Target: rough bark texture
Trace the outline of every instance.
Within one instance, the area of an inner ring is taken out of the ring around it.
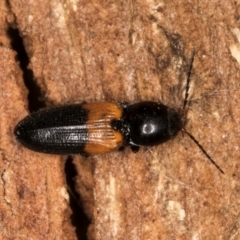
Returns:
[[[189,109],[187,113],[186,129],[191,132],[224,171],[224,176],[213,166],[186,134],[181,133],[171,141],[153,148],[142,148],[136,155],[129,150],[84,159],[78,155],[73,158],[78,173],[76,184],[85,212],[91,221],[88,231],[88,239],[240,239],[240,233],[240,165],[239,161],[240,109],[239,87],[240,51],[240,6],[237,1],[212,0],[192,1],[183,0],[163,1],[61,1],[49,0],[33,1],[9,0],[7,4],[0,0],[0,115],[0,171],[1,175],[0,202],[0,239],[77,239],[75,228],[71,225],[69,204],[64,173],[64,157],[46,155],[29,151],[16,142],[13,135],[13,129],[17,122],[28,114],[28,92],[23,81],[23,76],[6,32],[9,26],[15,23],[23,40],[30,62],[29,67],[33,72],[34,78],[44,94],[44,101],[49,106],[76,102],[105,100],[112,101],[128,101],[151,100],[160,101],[174,108],[181,109],[183,101],[190,60],[194,49],[195,54],[191,79]]]

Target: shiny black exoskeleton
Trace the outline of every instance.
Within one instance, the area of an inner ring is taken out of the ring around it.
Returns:
[[[122,104],[124,114],[120,120],[112,120],[112,127],[116,130],[121,132],[124,136],[125,141],[125,145],[130,145],[132,149],[135,153],[138,150],[139,146],[154,146],[162,143],[172,138],[181,130],[182,126],[181,116],[175,110],[164,105],[160,103],[149,101],[142,101],[144,102],[139,102],[129,105],[125,103]]]
[[[39,111],[28,116],[18,123],[14,131],[17,140],[29,149],[40,152],[56,154],[74,154],[91,155],[104,153],[122,149],[126,146],[130,146],[134,152],[138,151],[140,146],[154,146],[162,143],[172,138],[182,127],[182,123],[180,115],[174,110],[160,103],[148,101],[144,101],[132,104],[104,102],[86,103],[69,105],[46,109]]]

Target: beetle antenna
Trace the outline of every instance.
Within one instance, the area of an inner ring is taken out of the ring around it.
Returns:
[[[196,144],[208,159],[223,175],[224,173],[224,172],[211,157],[206,151],[201,144],[197,141],[195,137],[191,134],[184,128],[181,129],[190,137],[190,138],[195,144],[196,142]]]
[[[189,137],[200,149],[203,153],[214,166],[223,174],[224,174],[224,172],[211,157],[206,151],[201,144],[197,141],[195,137],[191,134],[183,127],[182,129]],[[190,63],[189,68],[187,79],[186,86],[185,95],[183,105],[183,111],[185,110],[188,100],[189,95],[190,83],[190,78],[193,66],[193,63],[195,54],[195,50],[193,50],[193,51]]]
[[[186,85],[185,96],[183,104],[183,111],[185,110],[188,100],[189,93],[190,83],[190,78],[193,66],[193,63],[195,54],[195,50],[193,50],[193,51],[190,63],[189,68],[187,79]]]

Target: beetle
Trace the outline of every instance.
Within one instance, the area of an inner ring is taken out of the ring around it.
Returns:
[[[124,102],[97,102],[68,105],[41,110],[26,117],[18,123],[14,130],[15,137],[24,146],[32,150],[45,153],[56,154],[81,154],[85,156],[106,153],[118,150],[122,150],[125,146],[130,146],[133,152],[137,152],[140,146],[155,146],[171,139],[181,130],[185,132],[199,147],[211,162],[223,173],[221,169],[207,153],[194,137],[184,129],[183,113],[187,103],[190,76],[193,60],[193,56],[188,75],[183,110],[180,112],[161,103],[150,101],[144,101],[131,104]]]
[[[120,150],[125,146],[130,146],[134,152],[138,151],[139,146],[154,146],[164,142],[175,136],[182,127],[180,115],[173,109],[159,103],[147,101],[132,104],[108,102],[99,102],[76,104],[63,106],[42,110],[34,113],[28,116],[18,123],[14,131],[16,137],[18,141],[28,148],[35,151],[56,154],[75,154],[92,155],[110,152]]]

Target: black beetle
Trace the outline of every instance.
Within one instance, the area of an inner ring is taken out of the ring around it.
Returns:
[[[154,146],[164,142],[175,136],[182,127],[181,117],[175,110],[156,102],[145,101],[128,105],[127,103],[99,102],[77,104],[64,106],[41,110],[28,116],[18,123],[14,131],[17,140],[30,149],[41,152],[57,154],[77,154],[90,155],[104,153],[114,151],[121,149],[125,146],[130,146],[135,153],[140,146]]]
[[[126,146],[130,146],[134,152],[138,151],[140,146],[154,146],[167,141],[173,137],[182,129],[199,147],[211,162],[223,173],[219,166],[213,160],[193,136],[184,129],[183,114],[187,102],[191,69],[192,69],[193,57],[188,75],[185,96],[182,113],[180,113],[173,109],[163,104],[149,101],[144,101],[131,104],[110,102],[98,102],[69,105],[46,109],[39,111],[28,116],[18,123],[14,131],[17,140],[29,149],[40,152],[56,154],[74,154],[91,155],[105,153],[122,149]]]

